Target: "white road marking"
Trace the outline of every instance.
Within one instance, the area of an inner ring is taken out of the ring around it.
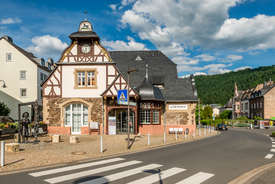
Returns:
[[[271,159],[273,156],[273,154],[266,154],[268,155],[264,158]]]
[[[143,183],[150,184],[156,182],[157,182],[164,179],[179,173],[185,171],[186,169],[179,168],[173,167],[173,168],[157,173],[154,174],[134,181],[127,184],[139,184]]]
[[[88,181],[79,184],[100,184],[107,183],[123,178],[140,173],[145,172],[148,170],[154,169],[158,167],[160,167],[163,165],[155,164],[152,164],[148,165],[133,169],[129,170],[114,174],[110,175],[100,178]]]
[[[275,147],[275,145],[272,145],[272,147]]]
[[[87,167],[95,166],[104,164],[113,162],[125,160],[124,158],[115,158],[111,159],[105,160],[94,162],[83,164],[72,166],[66,167],[55,169],[43,171],[34,173],[33,173],[28,174],[34,177],[37,177],[47,175],[54,174],[58,173],[72,170],[79,169]]]
[[[214,174],[207,173],[201,172],[200,172],[196,174],[181,181],[175,184],[199,184],[214,176]]]
[[[275,152],[275,149],[271,149],[271,152]]]
[[[142,163],[142,161],[137,161],[133,160],[135,161],[131,161],[123,163],[113,165],[104,167],[102,167],[95,169],[85,171],[71,174],[65,175],[58,177],[47,179],[43,181],[45,181],[49,183],[56,183],[65,181],[82,177],[88,176],[90,175],[99,173],[112,170],[115,169],[124,167],[129,166],[140,163]]]
[[[275,142],[272,142],[272,144],[275,144]]]

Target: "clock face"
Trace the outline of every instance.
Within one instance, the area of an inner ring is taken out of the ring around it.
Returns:
[[[90,46],[86,44],[82,46],[82,52],[84,53],[88,53],[90,50]]]

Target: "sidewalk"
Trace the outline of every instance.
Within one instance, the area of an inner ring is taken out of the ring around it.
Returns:
[[[40,166],[51,166],[54,164],[77,162],[84,159],[90,159],[131,153],[131,152],[144,151],[149,149],[161,147],[179,143],[188,142],[217,135],[220,132],[216,132],[209,134],[204,135],[203,128],[199,137],[197,130],[195,138],[191,134],[187,135],[187,139],[185,139],[184,134],[178,134],[176,141],[175,138],[175,134],[166,134],[166,143],[163,142],[163,135],[150,135],[150,146],[148,146],[148,135],[137,136],[135,135],[130,135],[130,142],[131,148],[127,150],[127,135],[103,135],[103,148],[104,152],[100,154],[100,135],[78,135],[80,143],[74,144],[69,143],[70,135],[61,135],[61,143],[55,143],[49,142],[49,135],[39,136],[38,138],[41,142],[38,144],[27,143],[29,144],[20,144],[20,152],[10,153],[5,152],[5,166],[0,168],[0,175],[10,173],[2,171],[9,171],[18,172],[28,170]],[[12,143],[16,142],[12,139],[5,140],[5,144]],[[33,137],[28,140],[33,141]]]

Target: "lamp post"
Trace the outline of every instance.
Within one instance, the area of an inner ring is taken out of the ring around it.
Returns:
[[[7,86],[5,84],[4,80],[0,80],[1,81],[3,82],[3,86],[1,87],[6,88]]]
[[[130,107],[129,109],[130,99],[129,92],[130,78],[130,73],[138,71],[138,70],[132,68],[132,69],[129,68],[129,64],[128,67],[128,72],[127,70],[128,78],[128,84],[127,95],[128,109],[128,141],[127,148],[129,149],[130,142],[129,144],[130,137],[129,132],[130,117],[130,109],[129,111]]]

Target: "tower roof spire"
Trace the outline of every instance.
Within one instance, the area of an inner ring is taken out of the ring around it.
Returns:
[[[87,11],[85,11],[85,22],[87,20],[86,17]]]

